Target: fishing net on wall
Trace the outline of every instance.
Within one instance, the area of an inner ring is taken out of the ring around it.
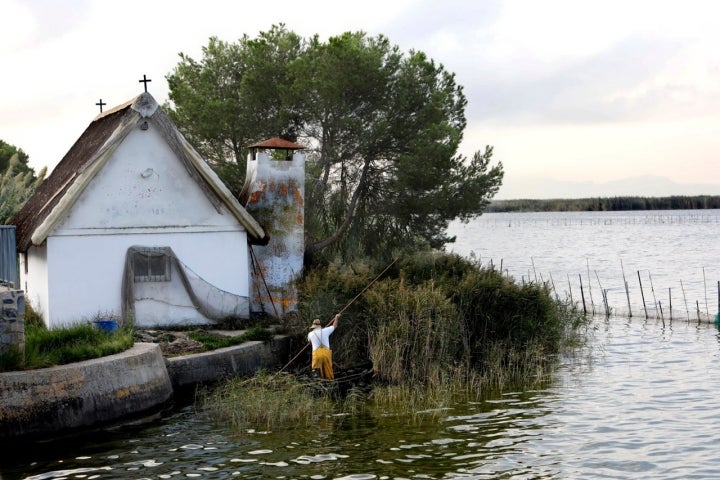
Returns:
[[[139,283],[152,282],[167,282],[167,288],[176,288],[177,283],[172,281],[172,275],[176,273],[180,282],[192,304],[200,314],[210,320],[219,321],[232,317],[246,317],[248,313],[248,298],[219,289],[202,278],[177,258],[170,247],[150,247],[134,246],[127,249],[122,282],[122,318],[135,318],[135,285]]]

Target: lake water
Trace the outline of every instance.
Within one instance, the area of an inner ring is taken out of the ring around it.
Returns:
[[[493,265],[520,281],[545,281],[551,283],[560,297],[570,297],[580,305],[584,294],[587,311],[604,312],[603,290],[607,292],[607,303],[614,313],[637,316],[661,318],[690,318],[713,319],[718,310],[718,293],[720,277],[720,210],[676,211],[505,213],[489,213],[468,224],[453,223],[449,231],[458,241],[449,249],[466,256],[473,255],[485,265]]]
[[[415,422],[410,418],[370,409],[364,413],[320,419],[312,428],[266,432],[236,432],[215,423],[191,406],[180,408],[151,423],[75,439],[0,450],[0,479],[223,479],[227,478],[386,479],[626,479],[649,478],[657,479],[720,478],[720,407],[717,395],[720,390],[720,336],[713,322],[636,317],[597,316],[587,331],[588,347],[560,358],[560,366],[537,388],[491,393],[475,403],[448,406],[437,421]],[[462,227],[471,231],[456,248],[473,249],[479,257],[530,278],[551,272],[556,283],[564,275],[597,270],[604,289],[616,289],[612,273],[622,257],[627,276],[633,268],[651,273],[656,292],[667,281],[682,278],[688,298],[705,298],[704,284],[717,279],[717,247],[712,245],[720,231],[719,212],[701,213],[709,217],[677,217],[677,221],[640,223],[641,214],[591,215],[595,222],[576,224],[555,215],[488,215],[475,225]],[[642,224],[654,234],[642,234],[643,228]],[[708,280],[702,282],[702,266]]]

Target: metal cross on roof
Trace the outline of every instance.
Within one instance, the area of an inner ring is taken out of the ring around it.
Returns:
[[[100,113],[104,112],[103,111],[103,106],[107,104],[100,99],[95,105],[98,105],[100,108]]]
[[[152,81],[151,79],[147,79],[145,73],[142,80],[139,80],[139,83],[144,83],[144,87],[146,93],[147,91],[147,83]]]

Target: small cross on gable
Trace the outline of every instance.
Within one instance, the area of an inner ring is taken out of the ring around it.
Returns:
[[[98,105],[100,108],[100,113],[104,112],[103,111],[103,106],[107,104],[100,99],[95,105]]]
[[[143,79],[139,80],[139,83],[144,83],[144,89],[146,93],[147,91],[147,83],[152,81],[151,79],[147,79],[145,73],[143,76]]]

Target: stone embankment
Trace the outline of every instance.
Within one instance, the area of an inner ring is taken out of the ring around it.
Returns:
[[[0,440],[54,436],[114,424],[159,412],[171,402],[175,392],[200,384],[215,382],[234,375],[249,374],[262,368],[275,368],[288,358],[289,338],[277,335],[272,342],[247,342],[241,345],[200,353],[164,358],[160,346],[155,343],[136,343],[134,347],[122,353],[92,360],[37,370],[0,373]]]

